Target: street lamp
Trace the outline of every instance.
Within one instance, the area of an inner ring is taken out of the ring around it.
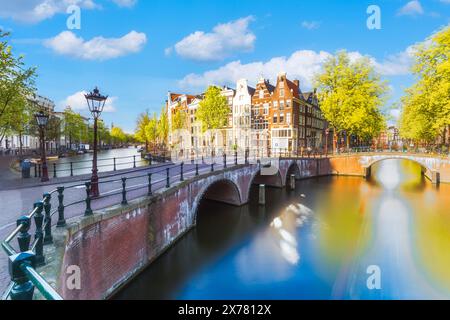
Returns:
[[[46,159],[45,136],[45,129],[48,123],[49,117],[49,116],[42,111],[36,113],[35,116],[37,124],[38,124],[40,136],[41,153],[42,171],[42,175],[41,182],[45,182],[49,181],[47,163]]]
[[[99,89],[96,87],[93,91],[85,95],[88,105],[90,111],[94,119],[94,148],[93,161],[91,183],[91,194],[94,198],[99,196],[98,180],[99,180],[98,176],[97,161],[97,146],[98,142],[97,141],[98,137],[97,128],[98,119],[103,111],[108,96],[104,96],[100,94]]]
[[[330,131],[328,127],[325,131],[326,140],[325,141],[325,155],[328,156],[328,139]]]

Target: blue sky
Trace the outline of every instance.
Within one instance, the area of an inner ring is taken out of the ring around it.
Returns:
[[[80,93],[98,85],[102,91],[112,97],[104,117],[108,124],[112,122],[129,132],[133,131],[137,115],[144,110],[159,111],[163,105],[168,91],[201,92],[209,84],[229,85],[239,78],[248,78],[252,84],[262,75],[273,80],[278,72],[286,71],[289,78],[300,78],[304,90],[310,89],[312,76],[330,53],[344,48],[355,56],[368,55],[392,88],[390,104],[401,97],[403,89],[411,84],[413,79],[409,72],[411,45],[424,40],[437,30],[450,23],[450,0],[344,0],[261,0],[257,1],[249,0],[182,0],[24,0],[20,1],[0,0],[0,27],[12,32],[12,42],[15,52],[25,54],[27,65],[38,67],[37,85],[39,93],[53,99],[61,110],[67,103],[82,113],[87,113]],[[369,30],[365,24],[369,16],[366,12],[369,5],[378,5],[381,10],[381,30]],[[66,22],[70,15],[65,12],[71,3],[81,7],[81,29],[68,30]]]

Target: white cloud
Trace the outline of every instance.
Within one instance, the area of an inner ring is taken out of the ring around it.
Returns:
[[[64,108],[69,106],[75,111],[88,111],[88,107],[87,102],[85,97],[86,91],[79,91],[69,96],[63,101],[60,103],[61,109],[65,109]],[[115,104],[119,98],[115,97],[108,97],[103,112],[114,112],[116,111]]]
[[[133,31],[120,38],[112,38],[96,37],[86,42],[83,38],[76,36],[72,31],[64,31],[53,38],[47,39],[44,44],[58,54],[70,56],[81,59],[88,60],[106,60],[123,56],[129,54],[141,51],[147,40],[146,34]]]
[[[321,24],[321,22],[317,21],[303,21],[301,24],[302,27],[309,30],[314,30],[319,28]]]
[[[398,11],[398,15],[408,15],[412,16],[425,14],[421,4],[418,0],[414,0],[409,2]]]
[[[28,0],[24,1],[6,0],[0,0],[0,17],[5,18],[10,18],[17,21],[28,23],[36,23],[52,17],[57,14],[66,12],[67,8],[71,5],[77,5],[84,9],[94,9],[100,7],[92,0]]]
[[[218,61],[230,56],[237,52],[248,52],[253,50],[256,37],[248,28],[250,23],[254,18],[251,16],[227,23],[215,26],[212,32],[208,33],[201,31],[197,31],[184,38],[174,46],[176,53],[184,58],[200,61]]]
[[[115,3],[120,7],[133,7],[137,2],[137,0],[111,0]]]
[[[0,0],[0,18],[10,18],[17,21],[28,23],[37,23],[47,19],[51,18],[57,14],[65,14],[68,7],[72,5],[76,5],[83,9],[89,10],[96,9],[100,9],[102,6],[96,3],[97,0]],[[120,7],[133,7],[137,2],[137,0],[110,0]]]
[[[300,80],[302,89],[307,89],[312,87],[312,81],[315,74],[320,71],[325,60],[331,56],[330,52],[322,51],[318,52],[309,50],[302,50],[294,52],[290,57],[275,57],[265,62],[260,61],[244,64],[239,61],[233,61],[217,69],[208,71],[202,74],[191,73],[178,82],[182,88],[195,90],[202,89],[212,84],[221,85],[234,85],[238,79],[245,78],[255,82],[262,75],[271,80],[275,81],[278,74],[283,71],[287,71],[290,78],[296,78]],[[411,61],[410,56],[413,49],[409,48],[404,52],[389,56],[381,62],[372,57],[368,56],[377,71],[383,75],[390,76],[408,74]],[[355,60],[364,56],[364,55],[358,52],[349,52],[350,59]]]
[[[414,46],[410,46],[404,51],[396,54],[390,55],[383,61],[379,63],[375,58],[370,58],[377,71],[381,74],[386,76],[405,75],[411,72],[410,71],[414,55]]]

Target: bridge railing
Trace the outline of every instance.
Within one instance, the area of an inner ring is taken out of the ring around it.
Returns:
[[[168,159],[160,157],[154,157],[149,154],[142,157],[141,155],[136,155],[120,157],[102,158],[97,160],[98,162],[97,167],[101,170],[104,168],[109,168],[109,171],[115,171],[133,168],[142,167],[143,161],[145,161],[145,165],[150,164],[150,165],[154,162],[167,162]],[[49,178],[68,177],[73,177],[77,175],[87,174],[92,168],[92,159],[88,160],[74,161],[59,163],[54,162],[49,164]],[[34,163],[33,169],[35,178],[41,177],[42,173],[42,167],[40,163]]]
[[[22,300],[29,300],[33,299],[35,287],[45,299],[54,300],[62,300],[61,296],[55,290],[37,271],[38,267],[45,265],[45,255],[44,246],[53,244],[52,227],[52,222],[57,214],[56,228],[62,228],[67,226],[66,217],[66,211],[69,207],[77,214],[84,212],[84,216],[92,216],[96,210],[113,205],[127,205],[129,200],[147,195],[151,196],[155,191],[166,188],[170,188],[173,184],[203,174],[226,168],[249,163],[249,152],[246,151],[242,158],[236,151],[230,155],[225,154],[209,159],[202,159],[190,164],[182,163],[165,165],[155,170],[155,167],[133,171],[132,175],[117,177],[119,175],[111,175],[100,178],[98,182],[100,191],[100,195],[95,198],[92,194],[92,182],[82,180],[67,187],[61,186],[43,195],[42,199],[34,204],[33,210],[28,214],[19,218],[16,227],[0,245],[8,256],[9,269],[11,278],[11,282],[1,299]],[[16,237],[18,249],[14,248],[12,242]],[[31,242],[32,236],[29,231],[34,231],[34,240]]]

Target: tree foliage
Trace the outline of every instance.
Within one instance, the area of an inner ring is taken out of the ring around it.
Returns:
[[[119,127],[116,126],[111,129],[111,133],[110,134],[114,144],[118,144],[125,143],[127,142],[128,138],[125,132]]]
[[[27,98],[33,95],[35,90],[34,83],[36,71],[35,68],[25,68],[24,56],[15,57],[13,53],[12,48],[7,41],[10,33],[5,33],[0,30],[0,141],[8,131],[12,131],[16,133],[18,128],[22,132],[23,126],[19,127],[29,115]],[[18,118],[22,122],[17,122]]]
[[[450,26],[447,26],[432,36],[425,42],[416,46],[414,51],[415,59],[415,63],[413,67],[413,71],[418,81],[411,87],[406,90],[406,93],[402,100],[403,109],[400,121],[400,132],[403,137],[414,140],[422,140],[428,142],[435,140],[440,134],[443,138],[441,142],[445,143],[445,137],[450,125]]]
[[[230,111],[227,100],[221,93],[221,89],[215,86],[210,86],[207,90],[205,94],[205,98],[201,101],[198,109],[196,114],[198,119],[202,125],[202,131],[205,132],[209,130],[214,130],[222,128],[227,124],[228,120],[228,116]]]
[[[172,120],[172,132],[179,130],[185,129],[187,126],[186,122],[187,120],[187,116],[185,111],[180,109],[181,108],[176,108],[175,114],[173,115]]]
[[[325,118],[333,129],[335,134],[345,131],[348,134],[353,134],[363,139],[369,139],[378,135],[385,126],[385,120],[380,110],[380,108],[385,101],[385,96],[387,91],[387,87],[385,83],[381,81],[380,77],[375,71],[368,58],[362,58],[352,61],[346,51],[340,51],[336,55],[329,58],[324,64],[322,72],[316,76],[315,81],[316,85],[319,90],[319,98],[321,109]]]
[[[161,111],[159,120],[158,125],[158,130],[157,128],[158,134],[159,142],[164,145],[167,145],[167,143],[169,132],[169,126],[168,115],[166,109],[163,107]]]

